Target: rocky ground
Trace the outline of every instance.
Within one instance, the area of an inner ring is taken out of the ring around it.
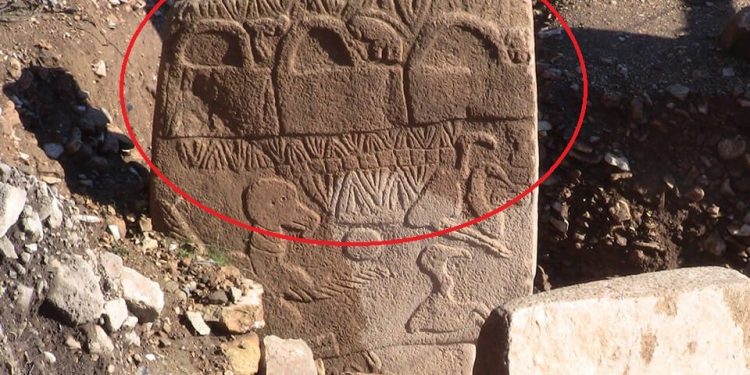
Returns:
[[[0,330],[0,371],[16,374],[55,373],[137,373],[141,374],[252,373],[253,366],[283,366],[291,363],[284,353],[301,342],[281,342],[257,329],[263,323],[257,304],[260,288],[242,275],[242,259],[219,253],[198,254],[191,245],[153,233],[148,215],[148,174],[127,136],[118,110],[116,80],[125,45],[150,4],[137,0],[0,0],[0,239],[0,301]],[[538,290],[620,275],[695,265],[726,265],[744,271],[750,258],[750,94],[750,65],[717,48],[723,23],[741,2],[633,1],[603,2],[560,0],[555,2],[580,37],[591,75],[592,95],[584,130],[570,157],[540,191]],[[549,167],[571,135],[580,105],[581,81],[569,42],[541,5],[537,5],[538,60],[542,169]],[[128,112],[142,144],[149,147],[155,85],[161,43],[157,27],[148,27],[136,46],[127,81]],[[311,356],[304,355],[303,366],[315,366]],[[261,348],[268,353],[260,363]],[[92,307],[104,303],[104,312]]]
[[[12,374],[41,374],[60,373],[83,374],[195,374],[199,373],[256,374],[262,367],[271,373],[297,373],[316,374],[321,367],[306,344],[299,340],[285,340],[269,335],[261,340],[256,332],[264,327],[262,303],[263,286],[243,277],[241,271],[218,256],[212,259],[199,256],[191,245],[164,238],[152,231],[148,217],[130,221],[79,206],[45,182],[0,162],[0,275],[0,297],[4,302],[0,310],[0,372]]]
[[[719,48],[719,37],[738,2],[701,3],[680,1],[596,3],[564,0],[555,2],[578,36],[589,68],[592,94],[583,131],[571,154],[551,180],[541,188],[541,203],[538,289],[543,289],[621,275],[696,265],[726,265],[742,270],[748,266],[750,236],[750,155],[747,143],[750,138],[750,64]],[[540,89],[542,168],[551,165],[572,133],[580,105],[580,73],[570,42],[546,12],[538,12],[538,61]]]

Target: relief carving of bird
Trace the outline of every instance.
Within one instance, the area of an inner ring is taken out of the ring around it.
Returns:
[[[429,276],[433,284],[433,291],[418,307],[407,322],[406,328],[409,333],[425,332],[436,333],[455,332],[467,327],[467,323],[473,321],[480,324],[489,316],[490,310],[486,305],[476,302],[461,302],[456,300],[453,294],[455,286],[455,281],[449,270],[449,261],[454,258],[471,258],[471,253],[465,249],[438,244],[424,249],[418,259],[418,267]]]

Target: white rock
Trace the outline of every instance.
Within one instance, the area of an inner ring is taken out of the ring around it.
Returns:
[[[131,330],[135,328],[135,327],[138,323],[138,318],[132,315],[129,315],[125,320],[122,326],[122,329],[129,330]]]
[[[144,251],[154,250],[158,248],[159,244],[157,240],[147,237],[145,238],[144,238],[142,242],[141,247]]]
[[[0,237],[4,236],[11,227],[15,225],[24,209],[26,202],[27,195],[26,191],[4,183],[0,183]]]
[[[57,361],[56,357],[53,353],[44,351],[43,354],[47,363],[51,364],[55,364]]]
[[[51,186],[54,185],[56,185],[62,182],[62,179],[58,177],[54,176],[42,176],[41,175],[40,180]]]
[[[87,336],[87,348],[89,353],[101,355],[110,353],[114,351],[114,344],[102,327],[93,324],[86,327],[85,331]]]
[[[108,332],[115,332],[119,330],[128,317],[128,309],[125,300],[120,298],[106,302],[104,305],[103,314],[105,327]]]
[[[19,263],[23,265],[26,265],[30,262],[31,258],[31,254],[27,252],[23,252],[19,257]]]
[[[76,215],[72,218],[77,221],[90,224],[94,224],[101,223],[102,219],[99,217],[92,215]]]
[[[99,255],[99,263],[101,267],[105,285],[109,289],[114,289],[119,290],[122,272],[124,268],[122,257],[110,252],[101,252]]]
[[[200,336],[206,336],[210,334],[211,330],[204,320],[201,313],[196,311],[191,311],[186,313],[186,317],[190,324],[192,329]]]
[[[107,75],[107,68],[106,63],[102,60],[97,61],[93,66],[93,70],[96,75],[101,78],[102,77],[106,77]]]
[[[61,314],[64,321],[70,324],[79,325],[94,321],[101,316],[104,299],[99,283],[99,278],[94,272],[90,264],[79,256],[74,256],[68,263],[59,265],[53,269],[54,274],[46,300]]]
[[[17,297],[15,302],[17,310],[23,315],[27,314],[30,310],[31,305],[34,299],[34,289],[25,285],[19,284],[17,287]]]
[[[540,39],[546,39],[552,37],[556,37],[560,36],[564,34],[564,29],[560,27],[554,27],[550,28],[547,28],[540,30],[537,34]]]
[[[154,282],[131,268],[124,267],[121,276],[121,286],[123,293],[123,297],[126,301],[129,309],[139,320],[141,323],[152,322],[159,316],[164,306],[164,295],[158,283]]]
[[[55,195],[46,183],[40,183],[39,188],[35,190],[34,195],[26,200],[36,202],[37,211],[40,220],[45,223],[51,228],[58,228],[62,225],[63,217],[63,209],[62,204],[55,196]]]
[[[254,330],[265,328],[263,304],[261,300],[252,296],[244,296],[232,305],[219,307],[217,312],[213,313],[211,321],[217,321],[228,333],[235,334],[242,334],[250,332]]]
[[[626,172],[630,172],[630,168],[628,160],[624,157],[618,156],[611,153],[606,153],[604,157],[604,161],[608,164]]]
[[[44,237],[44,228],[42,222],[37,213],[33,211],[31,207],[27,206],[22,216],[21,222],[21,226],[24,232],[27,236],[27,240],[33,242],[37,242],[41,241]]]
[[[304,341],[300,340],[285,340],[275,336],[268,336],[263,339],[263,344],[266,375],[286,375],[290,374],[301,375],[317,375],[317,370],[312,351]]]
[[[229,298],[231,302],[236,303],[240,300],[243,296],[242,290],[236,287],[230,287],[229,292]]]
[[[40,182],[35,190],[27,195],[27,201],[35,208],[41,221],[45,221],[50,216],[55,205],[59,205],[59,202],[52,191],[46,183]]]
[[[110,233],[115,241],[120,241],[122,237],[119,229],[117,225],[111,224],[107,226],[107,227]]]
[[[125,347],[139,347],[141,344],[141,340],[139,335],[134,331],[129,331],[123,335],[123,343]]]
[[[15,250],[14,246],[7,237],[0,237],[0,260],[7,259],[13,260],[17,260],[18,258],[17,254]]]
[[[6,164],[0,162],[0,179],[4,179],[9,177],[12,171],[12,168]]]
[[[50,207],[49,215],[45,221],[49,228],[56,229],[61,227],[64,219],[64,215],[62,209],[62,205],[59,201],[55,200],[53,204]]]
[[[76,350],[80,350],[83,348],[82,347],[81,343],[72,336],[67,336],[65,342],[66,346],[72,349]]]
[[[549,374],[553,375],[608,374],[750,374],[750,316],[747,312],[747,297],[750,293],[750,279],[733,270],[715,267],[683,269],[621,278],[563,288],[510,301],[496,310],[482,328],[477,349],[476,375],[505,374]]]

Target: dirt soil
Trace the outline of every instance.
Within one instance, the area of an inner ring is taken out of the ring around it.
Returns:
[[[724,22],[745,1],[620,0],[616,1],[560,0],[554,2],[573,27],[588,61],[592,93],[583,132],[569,158],[540,190],[538,291],[616,276],[687,266],[722,265],[745,270],[750,256],[750,151],[750,65],[718,50],[716,40]],[[192,266],[167,245],[145,252],[139,245],[138,223],[148,215],[148,173],[136,152],[127,152],[127,142],[118,136],[125,128],[118,110],[117,79],[125,46],[149,7],[144,1],[104,1],[74,0],[41,2],[0,0],[0,160],[48,181],[61,180],[55,187],[87,211],[121,218],[129,227],[129,242],[119,249],[128,264],[159,280],[164,287]],[[541,4],[537,5],[541,170],[548,168],[569,140],[580,108],[581,79],[570,44]],[[211,336],[197,339],[180,326],[177,312],[167,312],[172,328],[152,327],[154,334],[144,346],[122,355],[124,369],[147,369],[145,373],[222,373],[225,364],[217,349],[225,338]],[[134,50],[126,85],[129,116],[141,143],[148,148],[161,41],[156,26],[146,27]],[[76,136],[72,126],[93,113],[112,116],[112,125]],[[29,323],[55,339],[45,345],[60,346],[69,330],[42,316]],[[41,147],[51,141],[67,145],[76,140],[89,149],[51,160]],[[84,356],[58,362],[57,372],[106,371],[106,364],[96,363],[80,368]],[[134,362],[147,353],[158,353],[159,360],[144,367]],[[107,238],[106,226],[92,228],[91,238]],[[686,98],[674,96],[675,83],[689,88]],[[38,343],[19,337],[17,342],[34,348]],[[114,151],[108,139],[120,139]],[[24,373],[41,373],[31,365]]]
[[[717,40],[724,24],[738,6],[748,2],[636,1],[601,2],[563,0],[554,2],[573,28],[587,61],[592,93],[583,130],[572,152],[555,175],[541,189],[538,289],[544,289],[621,275],[679,267],[722,264],[739,269],[747,268],[750,241],[742,228],[750,219],[750,156],[748,152],[750,101],[750,65],[719,50]],[[537,14],[538,40],[537,57],[540,86],[540,110],[545,130],[539,133],[542,150],[542,171],[554,162],[572,133],[580,105],[580,69],[569,41],[547,11],[541,9]],[[690,90],[685,98],[675,96],[672,91],[677,83]],[[627,170],[610,165],[613,158],[627,163]]]

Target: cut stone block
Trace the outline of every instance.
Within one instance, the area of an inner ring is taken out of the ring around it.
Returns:
[[[176,1],[164,40],[154,126],[153,162],[181,189],[223,215],[284,235],[339,241],[375,241],[415,236],[461,224],[504,204],[538,179],[537,117],[532,4],[531,0],[383,1],[271,1],[260,7],[255,0]],[[213,248],[245,249],[252,264],[252,277],[266,287],[263,303],[270,333],[306,340],[331,373],[356,367],[372,373],[429,374],[469,374],[475,353],[474,346],[482,323],[498,303],[531,293],[536,255],[536,194],[529,195],[518,204],[483,223],[432,240],[382,247],[321,248],[257,235],[225,223],[186,202],[157,179],[151,196],[155,227]]]
[[[254,375],[258,373],[260,368],[261,350],[259,337],[254,332],[246,335],[238,337],[234,340],[224,344],[221,346],[235,374],[240,375]]]
[[[676,270],[621,278],[569,287],[514,300],[497,309],[483,327],[478,346],[475,375],[534,374],[564,375],[599,374],[750,374],[750,309],[746,308],[750,291],[750,279],[735,271],[714,267]]]
[[[296,339],[284,339],[274,336],[268,336],[263,339],[265,374],[270,375],[285,375],[289,374],[306,375],[317,375],[317,370],[312,351],[304,341]]]

